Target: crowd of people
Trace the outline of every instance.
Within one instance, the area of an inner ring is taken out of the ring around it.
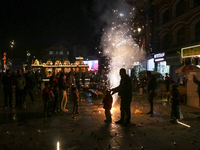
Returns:
[[[40,74],[36,72],[36,73],[31,72],[33,71],[26,72],[28,73],[23,74],[21,69],[17,70],[17,74],[13,73],[12,73],[11,69],[7,69],[6,72],[1,74],[1,83],[3,88],[4,100],[4,108],[7,109],[7,108],[11,109],[15,107],[16,108],[26,108],[26,103],[27,95],[29,95],[31,100],[34,105],[35,103],[35,92],[37,91],[42,92],[42,96],[44,107],[44,117],[49,116],[53,114],[54,113],[67,112],[67,106],[68,98],[70,98],[70,100],[74,102],[73,111],[73,113],[79,113],[78,110],[78,105],[80,86],[80,79],[82,79],[82,83],[84,86],[85,82],[85,72],[84,74],[83,72],[81,77],[79,73],[76,73],[72,72],[66,73],[61,72],[57,74],[50,77],[49,81],[45,82],[44,88],[42,88],[42,78]],[[15,102],[13,102],[14,97],[15,98]],[[15,95],[15,97],[12,96]],[[15,104],[14,106],[12,105]]]
[[[5,74],[1,74],[1,82],[3,86],[4,98],[4,107],[6,110],[9,106],[10,110],[14,107],[22,108],[26,108],[26,98],[28,94],[33,104],[35,104],[34,90],[37,86],[37,90],[42,91],[42,96],[44,107],[44,117],[50,116],[54,113],[66,112],[68,111],[67,107],[68,99],[73,102],[73,113],[79,113],[78,110],[79,93],[81,88],[80,85],[80,79],[82,79],[82,84],[85,85],[85,74],[83,73],[81,77],[79,73],[74,73],[73,71],[66,73],[61,72],[51,76],[48,82],[45,82],[45,86],[43,89],[41,86],[42,80],[40,74],[36,73],[34,74],[30,71],[23,75],[22,70],[18,69],[17,74],[13,74],[10,69],[7,69]],[[126,70],[123,68],[121,68],[119,73],[121,77],[120,85],[116,87],[107,91],[103,100],[105,110],[105,114],[106,118],[105,122],[111,122],[112,120],[110,111],[112,107],[112,101],[113,103],[112,95],[116,93],[120,96],[121,100],[120,108],[121,112],[121,119],[115,123],[122,124],[130,124],[131,114],[130,106],[132,99],[133,90],[135,82],[126,74]],[[171,115],[172,121],[177,121],[177,119],[181,119],[179,92],[176,85],[172,86],[171,91],[169,89],[169,85],[170,79],[166,74],[166,89],[171,92],[172,108]],[[150,105],[150,111],[146,113],[151,117],[153,116],[153,101],[155,94],[155,90],[157,86],[156,78],[150,74],[152,73],[147,70],[146,79],[146,90],[148,101]],[[15,90],[15,106],[13,106],[13,90]],[[144,88],[144,84],[139,80],[138,85]]]
[[[37,80],[36,76],[31,73],[33,72],[29,72],[25,74],[23,74],[21,69],[20,68],[17,72],[17,74],[12,73],[11,70],[12,69],[7,69],[6,72],[1,74],[1,83],[3,87],[4,99],[4,108],[6,109],[9,107],[11,109],[14,107],[20,107],[18,108],[26,107],[26,99],[27,95],[29,95],[31,99],[33,104],[35,103],[35,99],[34,97],[33,90],[35,87],[40,81]],[[15,92],[15,106],[13,106],[13,92]],[[37,78],[39,76],[38,74]]]
[[[121,100],[120,107],[121,114],[121,118],[115,123],[120,124],[127,126],[126,125],[130,124],[131,114],[131,110],[130,108],[132,100],[132,94],[134,86],[133,83],[135,84],[134,78],[129,77],[126,73],[126,70],[122,67],[119,72],[121,78],[119,86],[116,87],[107,91],[103,101],[105,112],[106,119],[105,122],[108,123],[112,121],[111,115],[112,103],[113,102],[112,95],[116,93],[120,96]],[[166,88],[170,93],[172,107],[171,105],[171,118],[170,122],[176,123],[178,120],[183,118],[181,111],[180,104],[181,104],[179,90],[178,92],[177,86],[178,88],[178,84],[172,83],[170,89],[170,79],[166,73]],[[147,99],[149,103],[150,109],[149,108],[150,111],[146,113],[150,116],[148,117],[153,117],[154,115],[153,104],[154,106],[155,89],[156,91],[157,83],[156,78],[152,75],[150,71],[147,71],[145,76],[146,82],[146,87]],[[140,83],[139,84],[142,82],[139,79]],[[142,87],[143,89],[143,84]]]
[[[73,107],[73,113],[78,114],[78,108],[79,94],[81,89],[80,84],[80,80],[82,77],[82,83],[84,86],[85,82],[85,72],[84,74],[83,72],[81,77],[79,73],[75,73],[72,71],[68,73],[60,72],[55,75],[52,75],[50,78],[49,82],[45,82],[45,87],[42,92],[43,101],[44,105],[44,116],[51,116],[51,114],[55,113],[66,112],[68,111],[67,107],[68,99],[73,102],[74,106]]]

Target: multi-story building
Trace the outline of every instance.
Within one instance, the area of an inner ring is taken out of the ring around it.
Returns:
[[[168,73],[168,70],[173,79],[176,80],[177,76],[174,74],[175,70],[185,63],[189,64],[191,61],[195,65],[198,63],[195,60],[199,59],[200,51],[200,46],[198,46],[200,43],[200,0],[153,0],[152,2],[154,13],[154,19],[152,20],[154,25],[154,41],[155,46],[152,51],[155,53],[154,57],[162,56],[161,59],[157,59],[157,62],[155,62],[155,69],[162,73]],[[199,49],[199,53],[197,53],[191,56],[188,54],[185,58],[181,57],[181,49],[185,47],[190,47],[195,45]]]
[[[53,61],[54,63],[56,60],[60,60],[61,62],[65,62],[64,61],[69,59],[69,52],[68,48],[67,48],[62,45],[57,43],[58,44],[55,44],[50,47],[45,49],[43,53],[43,60],[41,61],[46,62],[49,60]]]
[[[73,59],[75,59],[75,57],[79,57],[80,56],[84,58],[85,59],[87,57],[88,53],[88,48],[86,46],[80,45],[75,45],[77,46],[73,46]]]

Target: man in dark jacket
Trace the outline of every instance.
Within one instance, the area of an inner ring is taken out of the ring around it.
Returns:
[[[13,90],[12,92],[13,81],[13,77],[11,75],[11,69],[7,69],[6,72],[6,74],[2,77],[2,81],[4,94],[4,103],[5,109],[6,109],[8,105],[7,104],[7,100],[9,96],[9,107],[12,108],[12,94]]]
[[[24,100],[23,104],[24,102],[24,107],[26,107],[26,103],[25,105],[26,101],[26,97],[28,93],[29,94],[33,104],[35,103],[35,100],[33,95],[33,91],[35,87],[36,83],[36,79],[34,75],[32,75],[32,72],[28,72],[25,78],[26,82],[25,89]]]
[[[15,92],[16,96],[16,107],[18,107],[22,108],[22,103],[23,103],[22,101],[24,92],[24,88],[26,84],[25,78],[24,77],[22,73],[22,71],[20,68],[17,72],[18,74],[16,78],[15,84],[16,88]]]
[[[129,124],[130,124],[131,115],[130,106],[132,99],[132,88],[131,81],[130,77],[126,74],[126,70],[123,68],[121,68],[120,71],[121,80],[120,81],[120,85],[117,87],[113,89],[111,89],[112,93],[113,94],[118,92],[118,94],[121,98],[121,119],[115,123],[126,125]],[[125,116],[125,112],[127,116],[127,118],[125,122],[124,123]]]
[[[150,111],[146,114],[149,114],[150,117],[153,117],[153,101],[155,93],[156,85],[157,87],[156,78],[153,76],[152,76],[150,71],[147,71],[146,78],[147,76],[147,83],[146,88],[148,96],[148,101],[150,104]]]

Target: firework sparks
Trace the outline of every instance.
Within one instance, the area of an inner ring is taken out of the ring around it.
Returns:
[[[134,31],[133,30],[131,20],[133,17],[134,11],[135,9],[131,7],[126,4],[122,4],[121,6],[125,6],[124,8],[116,9],[112,9],[112,14],[107,15],[109,16],[113,16],[113,18],[109,18],[104,19],[107,21],[110,20],[110,22],[107,22],[107,26],[102,30],[103,32],[101,40],[101,44],[103,48],[103,54],[109,58],[109,67],[110,69],[108,75],[110,87],[111,88],[115,87],[119,85],[120,78],[119,73],[120,68],[124,68],[127,70],[131,68],[132,68],[134,62],[138,62],[142,60],[144,58],[144,54],[141,52],[139,47],[135,42],[133,37],[132,36]],[[114,104],[117,99],[117,96],[114,96]]]

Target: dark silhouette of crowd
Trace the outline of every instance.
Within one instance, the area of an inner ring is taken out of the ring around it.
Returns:
[[[43,106],[43,111],[44,117],[47,117],[57,113],[68,112],[69,107],[67,103],[72,102],[73,104],[73,113],[79,113],[78,108],[78,103],[80,95],[81,87],[81,79],[82,81],[82,86],[84,89],[86,74],[84,73],[81,74],[71,71],[69,73],[59,72],[56,74],[51,73],[49,80],[44,82],[40,73],[38,72],[33,73],[32,71],[27,71],[29,72],[23,74],[22,70],[20,68],[16,73],[12,73],[11,69],[7,69],[6,72],[1,74],[1,82],[3,86],[4,100],[4,109],[21,108],[26,108],[27,103],[26,103],[28,95],[33,105],[37,102],[35,96],[36,92],[42,93]],[[144,89],[147,95],[147,99],[150,105],[150,111],[146,113],[151,117],[153,117],[153,102],[156,92],[157,83],[156,78],[152,75],[150,71],[147,71],[146,76],[138,80],[134,73],[129,77],[124,68],[121,68],[119,72],[121,78],[119,86],[116,87],[107,92],[103,101],[105,112],[106,118],[105,122],[112,122],[111,114],[112,102],[113,102],[112,97],[113,93],[117,93],[121,99],[120,109],[121,111],[121,119],[115,123],[127,125],[130,124],[131,114],[130,105],[132,101],[132,95],[140,90],[140,96],[142,96]],[[177,115],[180,109],[176,109],[179,104],[179,94],[176,86],[173,90],[171,94],[173,104],[172,111],[171,119],[177,121],[177,119],[181,119],[181,117]],[[167,92],[171,91],[170,90],[170,85],[171,81],[167,73],[166,76],[165,81]],[[15,104],[13,101],[13,95],[15,95]],[[91,83],[95,82],[92,79]]]

